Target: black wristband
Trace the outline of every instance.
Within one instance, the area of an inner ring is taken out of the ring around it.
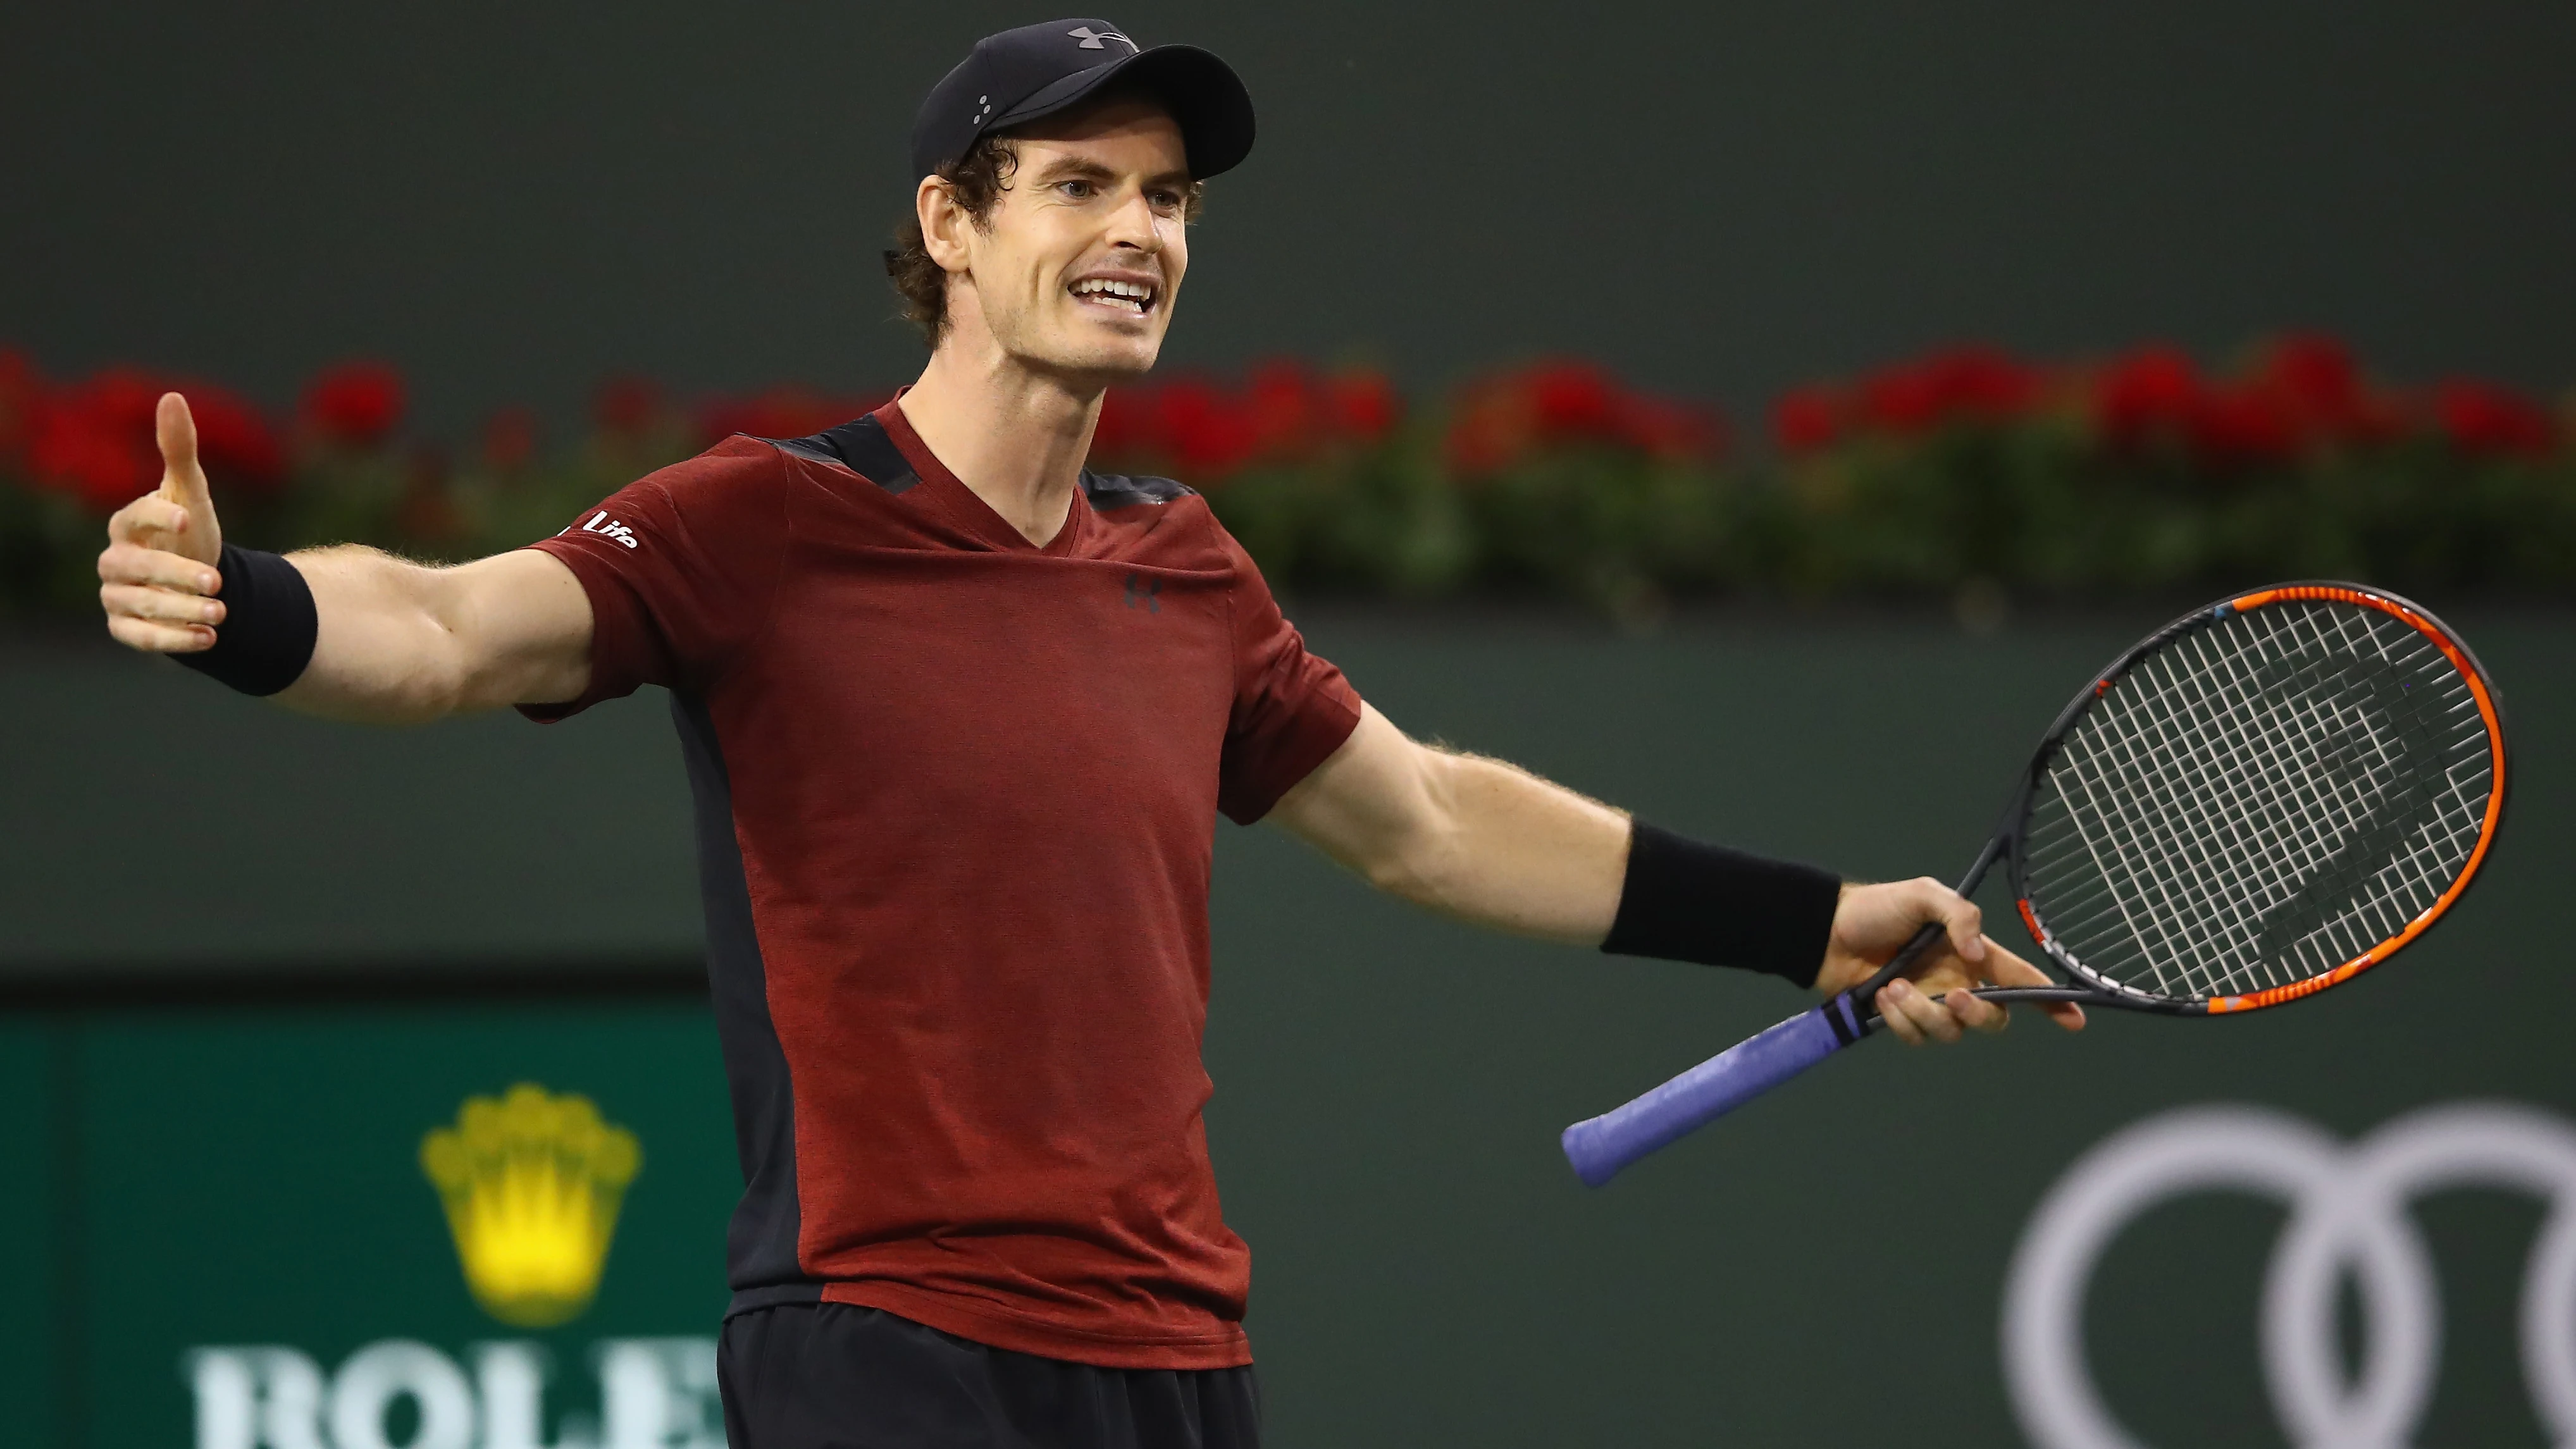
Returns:
[[[216,643],[208,650],[171,655],[178,662],[250,696],[271,696],[296,682],[311,660],[318,631],[318,615],[309,585],[297,568],[282,555],[225,545],[218,565],[223,583],[218,596],[226,606],[224,621],[216,627]]]
[[[1841,880],[1826,871],[1689,840],[1640,821],[1634,823],[1620,904],[1602,948],[1603,952],[1738,967],[1779,975],[1804,988],[1812,987],[1821,969],[1839,899]]]

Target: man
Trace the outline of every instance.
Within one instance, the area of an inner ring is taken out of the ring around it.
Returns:
[[[929,94],[914,132],[915,210],[888,265],[933,350],[918,382],[878,412],[805,440],[734,439],[621,490],[550,541],[451,569],[344,546],[281,557],[223,545],[182,399],[162,399],[163,488],[118,512],[99,566],[111,633],[297,709],[356,720],[413,721],[505,705],[554,720],[650,682],[669,686],[695,795],[713,991],[747,1185],[728,1237],[733,1300],[720,1345],[728,1428],[737,1449],[840,1445],[1253,1445],[1258,1403],[1242,1329],[1248,1254],[1219,1217],[1201,1120],[1213,816],[1274,821],[1380,887],[1467,921],[1572,944],[1768,970],[1826,992],[1861,981],[1923,922],[1945,927],[1945,945],[1877,1005],[1909,1043],[2001,1027],[2005,1013],[1950,987],[2042,978],[1980,933],[1976,909],[1930,880],[1868,886],[1679,839],[1505,764],[1422,746],[1367,706],[1281,616],[1253,564],[1186,487],[1083,471],[1104,389],[1153,366],[1184,279],[1199,185],[1249,153],[1253,112],[1235,73],[1203,50],[1138,46],[1097,18],[993,35]]]

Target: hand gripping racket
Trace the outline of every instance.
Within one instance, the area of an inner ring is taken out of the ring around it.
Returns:
[[[2423,608],[2384,591],[2340,582],[2267,587],[2178,618],[2127,651],[2065,706],[2018,777],[1998,828],[1957,887],[1966,896],[2001,861],[2023,922],[2067,986],[1976,989],[1988,1001],[2056,1001],[2186,1016],[2244,1012],[2294,1001],[2348,980],[2414,941],[2458,901],[2486,860],[2506,802],[2507,751],[2496,692],[2465,642]],[[1625,1166],[1795,1076],[1880,1027],[1873,998],[1942,934],[1927,924],[1875,975],[1610,1112],[1567,1127],[1561,1144],[1582,1181],[1598,1187]]]

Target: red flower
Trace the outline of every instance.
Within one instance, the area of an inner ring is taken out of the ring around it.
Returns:
[[[1241,402],[1254,435],[1253,455],[1264,458],[1294,458],[1312,453],[1326,442],[1323,389],[1313,373],[1301,362],[1272,360],[1255,368]]]
[[[2342,419],[2357,411],[2364,390],[2359,369],[2348,346],[2337,339],[2313,333],[2291,333],[2277,338],[2267,350],[2259,371],[2264,384],[2300,410],[2319,419]]]
[[[2028,410],[2041,392],[2037,376],[1999,350],[1981,345],[1948,349],[1864,378],[1859,391],[1859,413],[1870,426],[1903,436],[1914,436],[1953,422],[2004,422]]]
[[[1772,405],[1771,420],[1773,438],[1783,452],[1795,455],[1812,452],[1832,445],[1840,437],[1842,405],[1835,391],[1823,385],[1808,385],[1781,395]]]
[[[76,387],[55,392],[39,409],[29,446],[29,460],[39,486],[73,497],[104,514],[156,487],[162,472],[153,433],[154,411],[163,388],[158,380],[135,369],[111,369]]]
[[[780,386],[746,397],[714,397],[697,405],[692,420],[701,446],[738,434],[759,438],[792,439],[826,431],[877,410],[888,400],[884,394],[835,395],[798,386]],[[613,434],[630,437],[649,431],[666,415],[666,402],[657,386],[641,379],[619,379],[601,388],[593,412],[602,428]]]
[[[96,420],[69,409],[50,409],[34,438],[30,456],[39,484],[79,499],[99,512],[108,513],[155,487],[159,478],[158,456],[150,446],[119,432],[94,425]]]
[[[1205,379],[1183,377],[1160,387],[1153,430],[1157,449],[1194,477],[1216,478],[1232,472],[1253,456],[1261,441],[1260,430],[1250,408],[1229,397]]]
[[[363,447],[381,443],[399,422],[405,407],[405,389],[398,372],[382,362],[360,361],[340,364],[317,375],[303,396],[303,414],[315,431],[329,441]]]
[[[287,473],[284,448],[269,422],[253,405],[230,391],[210,385],[191,383],[178,387],[187,400],[197,430],[201,463],[215,487],[243,487],[255,492],[270,492],[282,484]]]
[[[43,383],[26,356],[16,351],[0,347],[0,467],[21,463],[31,439],[44,393]]]
[[[1391,386],[1377,373],[1359,372],[1326,379],[1301,362],[1280,360],[1256,365],[1238,392],[1203,376],[1183,375],[1152,384],[1114,388],[1105,395],[1093,436],[1090,456],[1102,466],[1167,467],[1186,472],[1193,483],[1211,483],[1255,463],[1301,459],[1349,442],[1373,442],[1392,427],[1399,407]]]
[[[1860,388],[1860,413],[1869,426],[1903,436],[1914,436],[1927,431],[1939,421],[1938,401],[1929,380],[1918,368],[1902,367],[1883,371],[1864,379]]]
[[[1156,409],[1151,388],[1110,388],[1105,395],[1095,426],[1090,452],[1092,458],[1113,461],[1148,451],[1151,424]]]
[[[2237,386],[2205,395],[2191,421],[2190,436],[2203,463],[2218,467],[2283,461],[2297,453],[2302,440],[2299,419],[2278,393],[2257,384]]]
[[[1472,382],[1458,394],[1443,447],[1452,470],[1469,477],[1504,469],[1535,449],[1556,445],[1600,444],[1666,457],[1703,457],[1719,451],[1723,441],[1722,423],[1707,410],[1624,390],[1599,368],[1586,362],[1554,361]]]
[[[2042,389],[2039,375],[1994,347],[1970,346],[1935,355],[1926,365],[1946,416],[1986,422],[2008,421],[2027,412],[2039,399]]]
[[[196,428],[200,462],[217,487],[272,491],[287,473],[283,446],[263,414],[236,393],[207,384],[175,381],[132,368],[110,368],[79,385],[46,395],[35,386],[31,368],[0,354],[0,452],[23,450],[40,484],[73,494],[95,505],[115,507],[157,485],[161,472],[156,434],[158,402],[167,391],[180,391],[187,400]],[[13,425],[18,446],[8,446]]]
[[[2153,436],[2188,433],[2203,402],[2204,386],[2193,361],[2177,348],[2158,343],[2133,351],[2103,370],[2095,380],[2092,403],[2095,425],[2105,440],[2117,446],[2133,447]]]
[[[1600,369],[1587,363],[1560,362],[1541,365],[1530,373],[1526,383],[1532,412],[1541,436],[1554,440],[1612,439],[1619,435],[1623,401]]]
[[[1453,405],[1450,423],[1444,439],[1444,454],[1452,471],[1470,477],[1497,471],[1516,461],[1535,442],[1535,418],[1525,393],[1506,378],[1468,386]]]
[[[538,423],[532,411],[514,406],[493,414],[486,422],[482,432],[480,453],[485,466],[500,473],[516,472],[532,462],[538,450]]]
[[[2362,374],[2349,347],[2338,339],[2311,333],[2291,333],[2275,339],[2260,361],[2254,385],[2273,395],[2276,409],[2289,417],[2304,438],[2370,443],[2390,442],[2407,431],[2407,412],[2400,400],[2372,388]]]
[[[2557,440],[2554,420],[2546,410],[2521,395],[2491,383],[2466,379],[2451,379],[2436,386],[2433,399],[2434,418],[2453,448],[2469,456],[2542,457],[2554,450]]]
[[[595,424],[603,431],[621,437],[631,437],[649,430],[666,410],[662,388],[651,380],[628,376],[614,376],[603,381],[594,394],[592,412]],[[718,430],[710,422],[706,429],[719,438],[741,429],[728,427]]]
[[[718,398],[699,407],[696,420],[702,445],[737,434],[760,438],[791,439],[825,431],[878,409],[885,398],[834,396],[799,387],[776,387],[748,398]],[[662,409],[658,392],[648,392],[649,384],[630,382],[620,385],[620,396],[612,399],[604,388],[599,409],[602,425],[613,432],[630,435],[646,430]]]
[[[1332,429],[1338,436],[1363,443],[1375,442],[1385,436],[1394,426],[1401,413],[1401,403],[1391,382],[1381,373],[1365,370],[1343,373],[1327,381],[1328,409]]]
[[[1642,452],[1664,459],[1687,459],[1713,456],[1723,449],[1724,424],[1709,410],[1657,398],[1634,395],[1624,400],[1619,427],[1621,441]]]

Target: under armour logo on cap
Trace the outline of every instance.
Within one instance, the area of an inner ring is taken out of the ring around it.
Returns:
[[[1115,40],[1127,46],[1131,52],[1139,52],[1139,47],[1127,36],[1113,30],[1096,32],[1087,24],[1067,31],[1067,35],[1079,40],[1078,49],[1105,50],[1104,41]]]

